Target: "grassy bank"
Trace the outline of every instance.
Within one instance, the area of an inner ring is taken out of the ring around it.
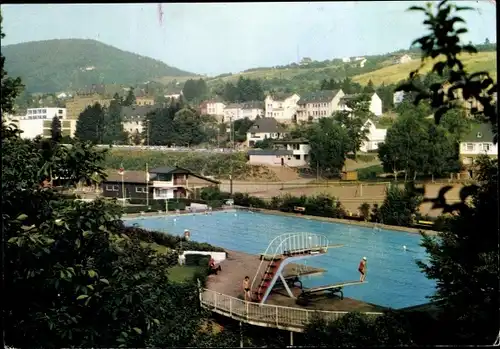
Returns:
[[[125,170],[145,170],[146,162],[150,169],[166,166],[177,166],[186,168],[196,173],[208,176],[213,176],[219,179],[228,179],[232,166],[234,179],[245,180],[256,178],[271,181],[276,181],[277,179],[275,174],[264,166],[253,166],[247,165],[247,160],[246,155],[242,153],[228,154],[189,152],[165,152],[142,150],[131,150],[111,149],[108,153],[104,165],[106,168],[117,169],[123,166]]]

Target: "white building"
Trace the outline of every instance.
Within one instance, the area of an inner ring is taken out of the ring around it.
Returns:
[[[367,61],[367,59],[361,59],[363,60],[359,61],[359,67],[362,67],[360,68],[364,67]]]
[[[168,94],[164,95],[165,98],[178,100],[182,95],[182,92],[178,93],[176,93]]]
[[[393,95],[393,103],[395,106],[403,102],[405,94],[405,92],[403,91],[395,91]]]
[[[73,137],[76,130],[76,120],[71,120],[67,119],[67,115],[66,108],[60,108],[43,107],[39,108],[31,108],[27,109],[26,115],[21,116],[16,120],[18,128],[22,131],[21,136],[22,138],[31,139],[41,136],[46,138],[51,137],[52,121],[55,116],[56,116],[60,119],[62,136],[68,136]]]
[[[262,102],[253,101],[253,102],[238,103],[234,103],[227,105],[224,109],[224,121],[237,120],[247,118],[254,121],[258,117],[264,117],[264,112]]]
[[[335,111],[341,110],[340,106],[340,102],[344,95],[343,90],[324,90],[302,95],[297,103],[298,106],[295,121],[299,122],[304,121],[310,121],[317,120],[320,118],[331,116]]]
[[[157,108],[154,106],[145,105],[141,106],[136,106],[122,107],[121,115],[123,122],[123,129],[132,137],[136,134],[141,135],[146,125],[145,126],[146,115],[150,112],[154,111]]]
[[[275,95],[268,95],[265,100],[265,118],[273,118],[282,123],[289,123],[293,122],[295,115],[297,111],[297,103],[301,97],[297,94],[277,94]]]
[[[282,139],[286,134],[286,130],[278,123],[276,119],[272,118],[261,118],[257,119],[247,132],[247,146],[252,147],[258,142],[267,139]]]
[[[370,111],[376,116],[381,116],[382,114],[382,101],[379,96],[375,93],[373,93],[370,98],[369,112]],[[359,97],[359,94],[356,94],[352,95],[344,95],[341,99],[339,107],[341,111],[342,110],[350,111],[350,108],[346,105],[347,100],[351,99],[355,99]]]
[[[394,59],[394,63],[397,64],[402,64],[407,63],[412,61],[412,57],[407,54],[404,54],[404,55],[397,57]]]
[[[278,166],[299,167],[304,167],[308,166],[310,149],[309,142],[304,139],[298,139],[294,140],[279,140],[273,141],[274,149],[253,149],[248,151],[249,159],[249,164],[256,165]]]
[[[342,62],[347,63],[351,62],[351,61],[350,57],[344,57],[346,58],[342,58]]]
[[[460,143],[460,156],[463,165],[467,167],[473,165],[475,158],[482,154],[494,157],[498,157],[498,145],[493,143],[493,135],[490,124],[482,124],[478,125],[475,125],[469,133],[465,136],[463,138]]]
[[[363,142],[359,150],[364,152],[374,151],[378,149],[379,144],[384,142],[387,134],[387,129],[377,128],[374,122],[368,119],[364,124],[362,129],[368,129],[367,136],[368,140]]]

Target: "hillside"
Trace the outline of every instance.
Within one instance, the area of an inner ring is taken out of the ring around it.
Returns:
[[[179,77],[188,76],[194,76],[194,74],[172,67],[160,61],[118,49],[94,40],[76,39],[63,39],[57,40],[37,41],[4,46],[1,47],[2,54],[6,57],[6,69],[10,76],[20,76],[28,92],[56,92],[70,89],[74,90],[95,84],[123,84],[132,85],[165,76]]]
[[[410,72],[416,69],[420,64],[420,60],[414,60],[404,64],[392,65],[370,72],[355,76],[353,80],[363,85],[366,85],[370,79],[376,85],[397,83],[402,80],[407,78]],[[468,70],[473,72],[482,71],[488,71],[495,78],[497,69],[496,64],[496,52],[480,52],[476,54],[464,54],[460,57],[465,66]],[[434,62],[429,59],[421,70],[422,74],[431,70]]]

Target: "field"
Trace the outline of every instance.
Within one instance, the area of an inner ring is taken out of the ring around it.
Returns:
[[[153,80],[162,84],[168,85],[170,83],[174,81],[178,82],[181,84],[190,79],[194,79],[205,78],[202,76],[182,76],[178,77],[174,76],[165,76],[163,77],[162,77],[154,79]]]
[[[397,83],[404,79],[406,79],[411,71],[415,70],[420,64],[420,60],[415,60],[408,63],[388,66],[375,71],[359,75],[354,77],[353,80],[363,85],[366,85],[370,79],[376,85]],[[497,69],[496,64],[496,52],[481,52],[473,55],[469,54],[465,54],[460,57],[468,70],[472,72],[481,71],[487,71],[495,77]],[[430,71],[432,67],[432,61],[428,60],[422,69],[423,73]]]

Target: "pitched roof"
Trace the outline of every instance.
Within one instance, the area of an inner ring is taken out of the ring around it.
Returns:
[[[123,178],[123,182],[126,183],[146,183],[146,172],[144,171],[129,171],[125,170],[124,173]],[[114,170],[108,170],[106,171],[107,177],[103,182],[122,182],[122,177],[123,176],[118,173],[118,169]]]
[[[146,116],[146,114],[158,108],[158,106],[151,106],[145,105],[147,106],[132,106],[122,107],[121,113],[122,119],[126,119],[137,116],[144,117]]]
[[[248,151],[248,155],[262,155],[267,156],[286,155],[293,155],[293,151],[289,150],[275,149],[253,149]]]
[[[472,126],[471,130],[468,134],[463,137],[462,142],[493,142],[494,136],[492,130],[491,125],[486,123],[481,123],[483,124],[477,124],[473,126]]]
[[[301,96],[297,104],[300,105],[304,105],[310,103],[322,103],[329,102],[338,94],[339,90],[321,90],[323,91],[319,91],[305,94]]]
[[[166,167],[161,167],[150,170],[149,171],[150,174],[172,174],[170,173],[186,174],[217,184],[221,183],[220,182],[197,174],[192,172],[191,170],[175,166],[176,167],[172,167],[164,166]]]
[[[252,133],[281,133],[285,132],[285,129],[280,125],[278,123],[275,118],[261,118],[256,120],[247,132]]]
[[[264,103],[259,101],[248,101],[250,102],[241,103],[241,108],[244,109],[263,109],[264,107]]]
[[[283,101],[288,98],[294,95],[296,93],[292,93],[276,92],[278,93],[274,93],[270,94],[270,96],[273,100],[278,101]]]

